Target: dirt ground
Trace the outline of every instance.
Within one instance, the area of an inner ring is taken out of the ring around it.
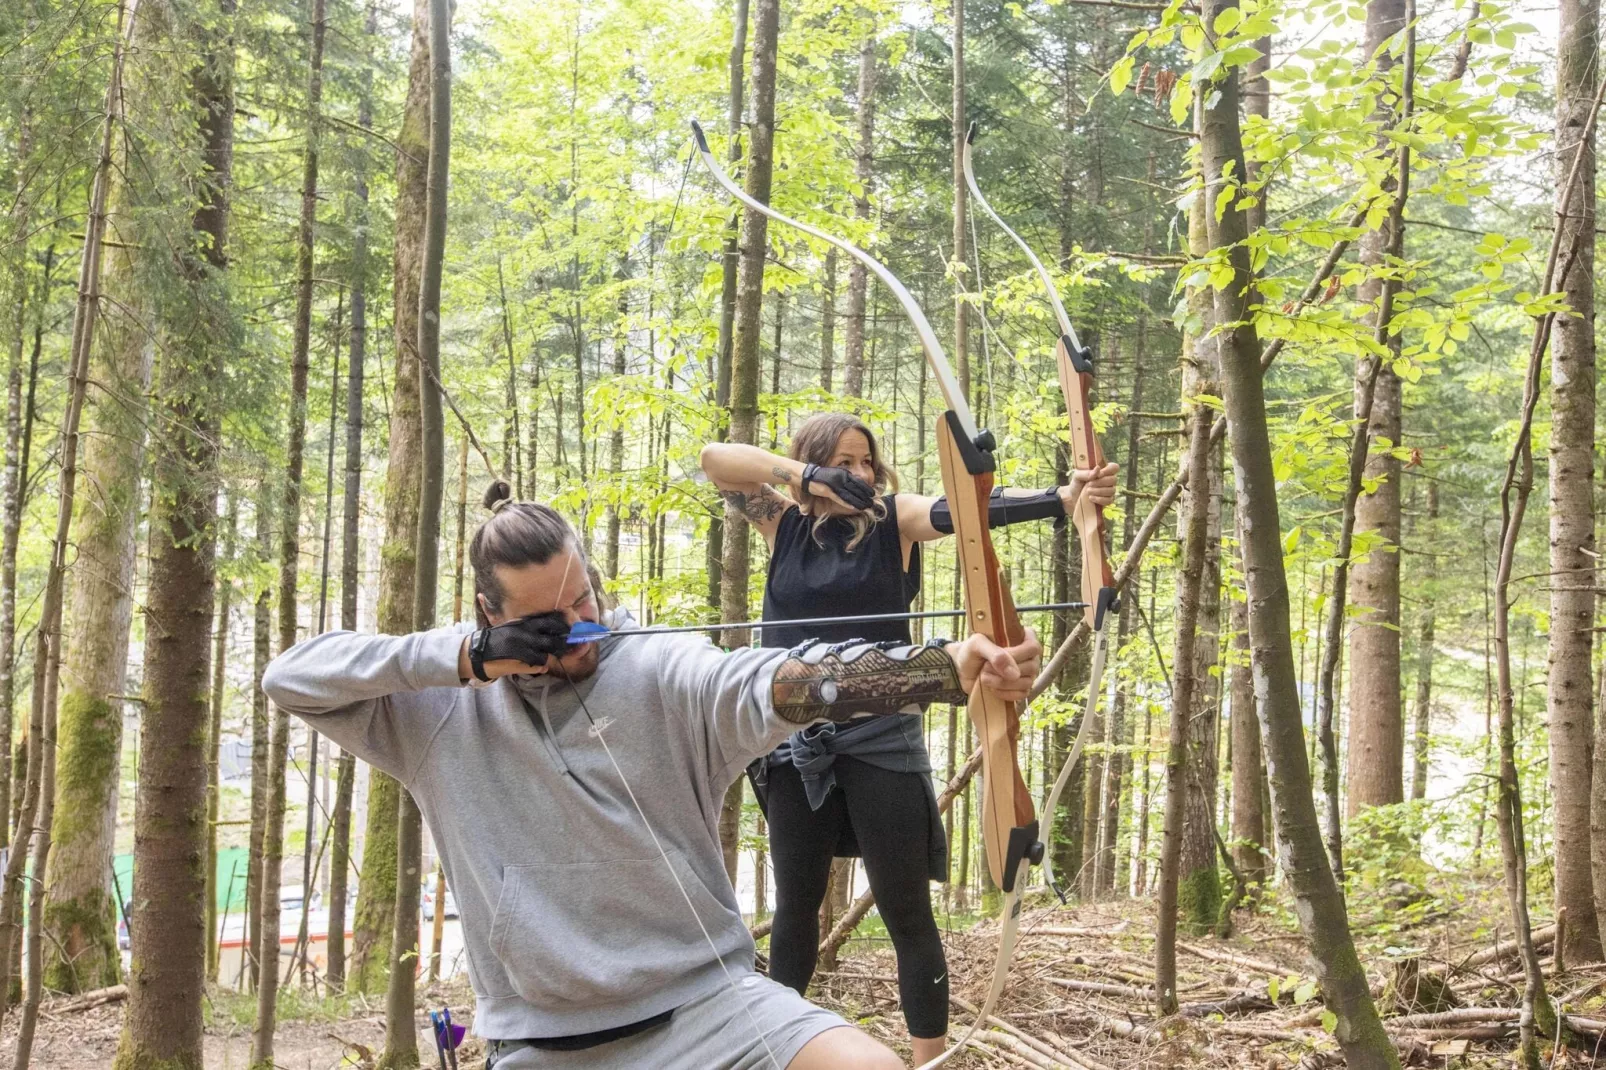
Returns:
[[[338,1018],[321,1013],[305,1018],[281,1018],[275,1037],[275,1063],[284,1070],[331,1070],[363,1067],[382,1049],[384,1038],[383,998],[357,1002]],[[48,1001],[42,1010],[31,1064],[42,1070],[100,1070],[112,1066],[122,1022],[123,1003],[112,1003],[85,1011],[52,1014]],[[237,996],[220,992],[222,1002],[210,1002],[205,1042],[205,1070],[245,1070],[250,1064],[250,1027],[240,1019],[249,1013],[248,1004]],[[466,1019],[471,1002],[465,985],[443,985],[421,991],[421,1007],[451,1006]],[[13,1012],[0,1033],[0,1069],[13,1065],[17,1016]],[[471,1038],[459,1051],[463,1070],[478,1069],[484,1049]],[[427,1061],[433,1051],[424,1010],[418,1018],[420,1051]]]
[[[1153,901],[1028,909],[1003,1000],[975,1045],[947,1064],[959,1070],[1318,1070],[1341,1065],[1285,903],[1241,914],[1233,937],[1184,936],[1179,943],[1178,991],[1183,1013],[1160,1024],[1153,1019]],[[1497,894],[1430,899],[1407,910],[1354,902],[1358,945],[1405,1065],[1470,1070],[1510,1066],[1521,977],[1507,929],[1502,940]],[[383,1043],[383,1001],[356,999],[338,1007],[306,1000],[281,1018],[275,1062],[286,1070],[326,1070],[368,1067]],[[851,942],[834,971],[819,973],[813,998],[907,1054],[897,999],[895,960],[884,940]],[[55,1069],[110,1067],[120,1027],[122,1003],[62,1014],[60,1001],[44,1005],[33,1066]],[[1590,1067],[1606,1029],[1606,965],[1575,967],[1558,979],[1545,959],[1547,982],[1574,1032],[1557,1055],[1544,1045],[1546,1064],[1557,1069]],[[996,946],[996,925],[984,924],[972,930],[944,932],[953,980],[952,1038],[970,1029],[990,977]],[[215,992],[208,1014],[206,1070],[244,1070],[248,1064],[250,1007],[246,998]],[[469,1025],[471,998],[462,981],[421,991],[419,1008],[449,1005],[460,1022]],[[16,1014],[0,1030],[0,1067],[11,1066]],[[460,1058],[464,1070],[481,1066],[480,1044],[471,1040]],[[433,1050],[420,1014],[420,1051],[429,1067]],[[1548,930],[1537,920],[1536,940],[1545,952]]]

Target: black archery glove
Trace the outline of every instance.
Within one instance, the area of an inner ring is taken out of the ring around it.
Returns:
[[[469,644],[470,664],[475,677],[482,682],[489,682],[484,667],[487,662],[510,660],[535,667],[544,666],[549,656],[560,656],[567,652],[570,625],[562,613],[551,612],[519,618],[499,625],[480,629],[473,633]]]
[[[818,483],[829,489],[835,496],[852,509],[859,510],[869,509],[875,500],[875,488],[844,468],[807,464],[800,478],[800,488],[807,493],[816,493],[810,490],[810,483]]]

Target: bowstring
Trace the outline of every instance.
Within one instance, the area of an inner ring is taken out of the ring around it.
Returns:
[[[773,1067],[778,1070],[782,1067],[752,1009],[751,1001],[743,996],[738,982],[715,943],[705,923],[693,902],[685,885],[670,859],[664,846],[606,740],[605,731],[612,725],[612,719],[604,718],[600,723],[593,717],[578,687],[572,679],[564,677],[591,727],[591,734],[600,742],[608,759],[689,909],[732,990],[740,1002]]]

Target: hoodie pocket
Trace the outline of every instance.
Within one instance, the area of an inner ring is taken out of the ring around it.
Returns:
[[[697,919],[705,925],[727,955],[745,943],[731,928],[740,918],[711,894],[677,852],[668,853],[685,895],[660,858],[582,863],[509,865],[504,868],[502,887],[490,933],[490,945],[519,996],[537,1006],[554,1009],[577,1008],[628,1000],[685,976],[689,968],[712,956]],[[698,917],[686,905],[689,896]]]

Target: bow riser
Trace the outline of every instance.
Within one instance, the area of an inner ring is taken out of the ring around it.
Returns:
[[[1075,469],[1100,469],[1106,462],[1092,422],[1091,394],[1093,382],[1092,362],[1071,347],[1063,335],[1056,345],[1056,364],[1069,418],[1072,455]],[[1098,628],[1101,591],[1113,590],[1115,583],[1107,552],[1106,525],[1103,508],[1092,504],[1085,495],[1080,498],[1072,516],[1072,521],[1079,534],[1082,551],[1081,587],[1087,607],[1083,617],[1090,628]]]
[[[971,444],[967,450],[958,421],[950,411],[938,423],[937,445],[944,485],[955,518],[956,548],[970,629],[1003,646],[1014,646],[1024,640],[1024,632],[1001,574],[987,521],[987,504],[993,486],[992,457]],[[996,886],[1008,891],[1013,884],[1021,857],[1030,855],[1037,840],[1035,806],[1018,766],[1019,713],[1014,703],[999,699],[986,688],[975,688],[967,707],[983,751],[983,840],[990,874]]]

